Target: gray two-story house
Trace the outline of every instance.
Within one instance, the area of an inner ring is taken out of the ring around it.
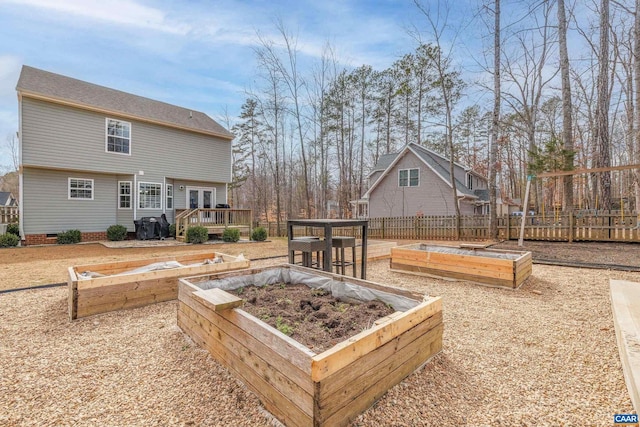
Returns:
[[[470,169],[458,163],[454,163],[454,173],[457,195],[453,195],[449,169],[449,159],[415,143],[410,143],[398,152],[381,156],[369,176],[370,187],[360,200],[352,202],[355,206],[357,216],[374,218],[379,217],[401,217],[429,215],[442,215],[446,216],[455,214],[455,203],[459,203],[461,215],[488,214],[489,202],[486,178]]]
[[[135,219],[165,215],[170,223],[174,221],[176,209],[211,208],[227,201],[227,185],[231,179],[232,134],[204,113],[172,105],[30,67],[24,65],[17,86],[19,107],[20,189],[19,200],[21,234],[26,244],[54,243],[58,233],[71,229],[81,230],[83,241],[104,240],[109,225],[120,224],[133,232]]]

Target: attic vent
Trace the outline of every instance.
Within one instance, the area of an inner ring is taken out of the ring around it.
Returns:
[[[192,111],[190,111],[189,113],[189,117],[191,120],[192,116]]]

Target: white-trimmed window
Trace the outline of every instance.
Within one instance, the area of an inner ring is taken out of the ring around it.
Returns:
[[[131,123],[123,121],[107,118],[106,121],[106,151],[114,153],[130,155],[131,153]]]
[[[471,173],[467,173],[466,177],[467,179],[467,188],[471,190],[473,189],[473,176]]]
[[[73,200],[93,200],[94,196],[93,190],[94,188],[94,179],[73,178],[69,177],[68,180],[68,199]]]
[[[166,209],[173,209],[173,185],[171,184],[166,184]]]
[[[162,184],[156,183],[140,182],[138,185],[138,209],[156,209],[158,210],[162,208]]]
[[[401,187],[413,187],[419,185],[419,171],[418,167],[413,169],[400,169],[399,174],[398,185]]]
[[[132,209],[132,199],[131,201],[132,193],[132,181],[118,181],[119,189],[119,202],[118,209]]]

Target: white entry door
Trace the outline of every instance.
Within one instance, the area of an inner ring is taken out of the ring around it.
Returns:
[[[187,205],[190,209],[201,208],[209,209],[215,207],[215,188],[199,187],[187,187],[186,196],[187,194]]]

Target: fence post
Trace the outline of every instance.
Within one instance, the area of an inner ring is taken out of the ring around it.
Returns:
[[[569,214],[569,221],[568,219],[569,225],[569,231],[568,242],[571,243],[573,242],[574,228],[574,216],[573,211],[570,211]]]
[[[385,218],[382,218],[381,225],[381,232],[382,238],[384,241],[385,237]]]
[[[509,241],[510,239],[510,217],[508,213],[505,218],[505,240]]]

